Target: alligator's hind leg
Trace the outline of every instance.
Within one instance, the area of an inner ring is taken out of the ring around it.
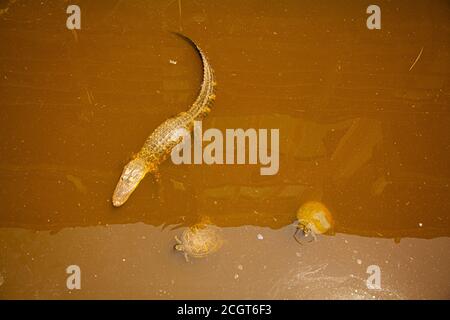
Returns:
[[[205,117],[211,112],[211,108],[210,107],[211,103],[215,101],[216,97],[215,94],[212,94],[208,96],[208,102],[201,110],[198,117],[201,119]]]
[[[210,112],[211,110],[211,108],[207,106],[205,106],[199,114],[198,117],[198,119],[202,119],[206,117]]]

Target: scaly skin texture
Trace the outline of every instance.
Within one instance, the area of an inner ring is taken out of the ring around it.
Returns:
[[[152,173],[158,179],[158,167],[170,154],[173,148],[182,141],[184,135],[188,132],[192,132],[194,120],[200,120],[206,116],[210,111],[210,107],[215,99],[214,88],[216,84],[213,71],[203,51],[189,38],[179,33],[174,33],[183,39],[193,46],[198,53],[202,61],[203,67],[203,81],[197,98],[190,108],[186,112],[182,112],[176,116],[168,119],[155,129],[151,135],[146,140],[143,146],[139,152],[125,167],[115,189],[112,199],[113,205],[117,207],[123,205],[147,173]]]

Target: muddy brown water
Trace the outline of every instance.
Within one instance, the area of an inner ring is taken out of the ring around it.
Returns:
[[[450,298],[449,220],[450,94],[450,7],[447,1],[409,1],[381,2],[382,30],[367,30],[366,2],[296,1],[81,1],[82,30],[71,31],[66,28],[66,1],[32,1],[0,1],[0,276],[0,298]],[[179,30],[195,40],[207,55],[218,79],[217,98],[203,128],[279,128],[280,132],[280,169],[276,176],[260,176],[260,165],[173,165],[169,159],[161,166],[162,192],[152,178],[147,176],[122,208],[112,208],[111,196],[124,164],[138,151],[147,136],[165,119],[184,110],[195,100],[202,77],[200,60],[191,47],[169,32]],[[206,216],[224,231],[225,244],[217,254],[187,264],[173,249],[174,236]],[[335,234],[320,236],[318,241],[301,247],[292,238],[297,209],[307,200],[319,200],[327,206],[335,219]],[[81,290],[67,290],[65,267],[79,264],[83,274]],[[382,290],[369,290],[365,285],[367,266],[376,264],[382,269]]]

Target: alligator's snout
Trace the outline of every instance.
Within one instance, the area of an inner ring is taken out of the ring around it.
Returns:
[[[112,202],[115,207],[119,207],[125,203],[131,194],[136,188],[147,172],[146,166],[143,160],[138,159],[134,159],[125,166],[121,176],[118,182],[112,197]]]

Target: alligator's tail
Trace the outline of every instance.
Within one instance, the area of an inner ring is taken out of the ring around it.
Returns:
[[[211,106],[215,99],[215,89],[216,83],[213,70],[210,65],[206,57],[206,56],[193,40],[186,36],[180,33],[176,32],[171,32],[180,37],[189,43],[198,53],[201,59],[203,67],[203,79],[199,94],[197,98],[187,112],[191,118],[196,120],[202,118],[208,114]]]

